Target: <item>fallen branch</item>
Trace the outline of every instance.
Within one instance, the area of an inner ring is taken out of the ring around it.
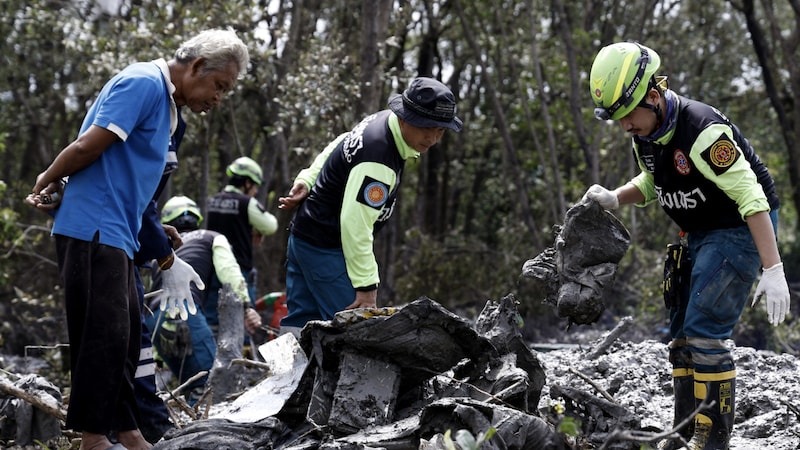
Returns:
[[[205,408],[202,412],[202,418],[207,419],[212,405],[213,389],[211,388],[207,388],[200,397],[193,407],[199,418],[201,413],[200,408],[204,406]]]
[[[588,383],[604,397],[609,401],[613,403],[617,403],[616,402],[613,397],[606,391],[600,387],[597,383],[592,380],[587,376],[579,372],[573,368],[569,366],[569,372],[574,374],[578,376],[584,380]]]
[[[178,409],[186,414],[193,420],[197,420],[198,416],[194,409],[190,406],[188,404],[183,398],[177,397],[172,397],[170,402],[166,404],[169,406],[174,404]],[[177,421],[176,424],[177,427]]]
[[[255,368],[265,370],[269,375],[270,371],[270,366],[266,363],[254,360],[248,359],[234,359],[230,362],[230,366],[237,365],[243,366],[247,368]]]
[[[603,444],[598,450],[605,450],[610,442],[617,441],[627,441],[643,443],[655,442],[665,438],[678,439],[684,447],[688,444],[680,434],[679,431],[689,424],[701,410],[715,406],[717,401],[706,398],[689,416],[671,429],[658,433],[633,430],[616,430],[611,433]]]
[[[179,414],[175,412],[175,408],[171,406],[168,400],[165,404],[169,416],[173,424],[179,429],[183,428],[183,427],[179,418]],[[177,403],[177,399],[172,399]]]
[[[199,379],[208,374],[208,371],[201,371],[189,378],[187,381],[180,385],[174,390],[169,393],[173,397],[177,396],[181,392],[187,387],[195,381]]]
[[[192,420],[198,419],[198,414],[184,399],[179,397],[179,394],[190,384],[206,375],[209,371],[201,371],[191,377],[185,382],[172,391],[167,391],[168,395],[172,399],[179,409],[189,415]]]
[[[624,333],[628,330],[632,323],[632,317],[627,316],[622,318],[615,328],[610,331],[603,339],[601,343],[596,346],[589,354],[587,357],[589,360],[593,360],[602,355],[605,354],[612,344]]]
[[[8,394],[28,402],[42,411],[57,418],[62,421],[66,419],[66,412],[61,409],[53,397],[49,395],[45,395],[41,398],[36,396],[35,393],[30,393],[14,385],[5,377],[0,377],[0,390]]]

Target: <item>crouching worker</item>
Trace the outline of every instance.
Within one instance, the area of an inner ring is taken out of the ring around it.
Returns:
[[[161,311],[158,296],[154,297],[148,304],[150,311],[147,316],[146,323],[153,337],[153,344],[159,355],[182,384],[199,372],[211,370],[216,354],[216,324],[209,324],[207,320],[207,305],[217,305],[216,299],[222,286],[229,284],[236,295],[244,304],[249,305],[249,298],[245,280],[232,252],[231,247],[225,236],[219,233],[198,228],[203,218],[196,203],[184,195],[169,198],[162,209],[161,220],[163,224],[174,226],[180,233],[184,244],[174,253],[195,270],[208,288],[201,291],[192,285],[193,300],[198,310],[196,314],[182,316],[172,314],[168,311]],[[208,376],[206,375],[187,387],[186,400],[193,405],[203,393]],[[262,325],[259,314],[248,306],[245,310],[245,330],[251,334]],[[153,272],[153,291],[162,288],[162,279],[159,269]],[[213,295],[214,301],[208,301]]]

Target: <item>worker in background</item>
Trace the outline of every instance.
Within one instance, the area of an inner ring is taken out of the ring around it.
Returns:
[[[178,196],[169,199],[162,209],[161,220],[164,225],[175,227],[180,234],[183,245],[174,252],[195,270],[207,288],[203,291],[192,286],[192,298],[199,312],[189,316],[184,320],[179,317],[170,318],[160,312],[159,298],[155,297],[147,304],[151,312],[144,320],[153,336],[153,343],[159,355],[182,384],[199,372],[211,370],[216,354],[217,324],[208,324],[207,315],[217,316],[216,312],[209,309],[217,307],[219,290],[227,283],[244,305],[244,325],[247,333],[251,334],[262,325],[260,315],[251,307],[245,280],[226,237],[219,233],[199,228],[203,218],[196,203],[188,197]],[[204,393],[207,375],[187,386],[186,400],[192,405]],[[163,287],[160,271],[153,272],[153,291]]]
[[[225,235],[233,248],[233,252],[246,280],[251,303],[254,305],[256,298],[256,284],[257,272],[254,266],[253,255],[253,248],[261,245],[264,236],[274,234],[277,230],[277,219],[263,207],[255,197],[263,180],[263,173],[261,167],[249,157],[239,157],[226,168],[228,182],[222,191],[208,199],[207,208],[207,229],[218,232]]]

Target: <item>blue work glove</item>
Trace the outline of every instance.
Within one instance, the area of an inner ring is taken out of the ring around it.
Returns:
[[[582,199],[590,199],[596,201],[602,208],[609,210],[617,209],[619,206],[619,201],[617,195],[613,192],[598,184],[594,184],[587,190]]]
[[[190,282],[194,282],[197,287],[202,290],[206,287],[194,269],[175,254],[173,263],[170,268],[162,271],[162,285],[163,293],[159,296],[160,302],[160,311],[166,311],[167,317],[173,318],[178,314],[182,320],[188,320],[188,314],[196,314],[197,310],[190,287]]]
[[[756,289],[752,306],[755,306],[760,300],[762,296],[766,297],[766,306],[769,322],[774,326],[779,325],[785,318],[789,311],[790,299],[790,294],[783,267],[783,263],[778,263],[771,267],[763,270],[761,277]]]

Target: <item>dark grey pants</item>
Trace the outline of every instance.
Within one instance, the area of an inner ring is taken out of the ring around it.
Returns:
[[[61,280],[64,290],[70,351],[71,389],[66,427],[75,431],[103,434],[137,429],[139,414],[134,396],[132,383],[138,361],[141,337],[141,320],[136,289],[133,263],[123,250],[99,244],[97,234],[92,242],[56,235],[56,243]]]

